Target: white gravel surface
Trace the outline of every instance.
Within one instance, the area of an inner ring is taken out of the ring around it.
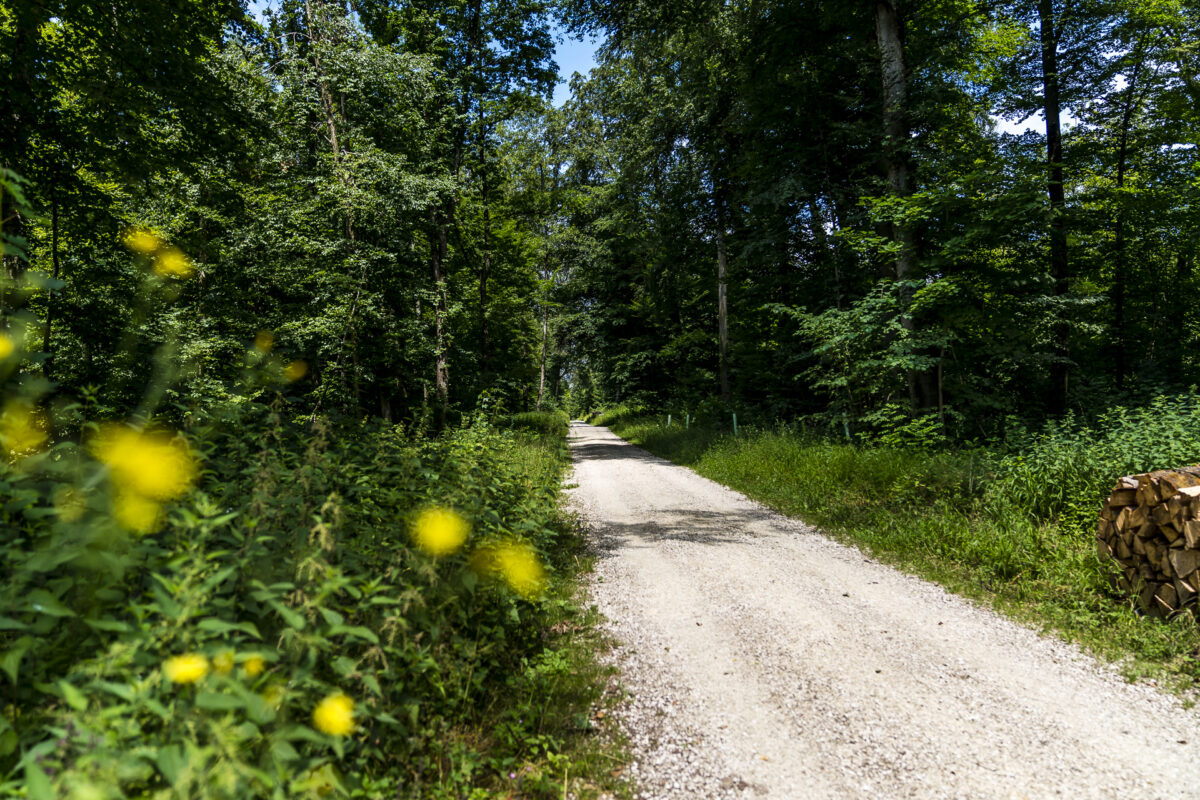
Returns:
[[[612,655],[628,697],[618,715],[634,750],[633,776],[644,798],[1200,798],[1200,714],[1148,685],[1132,685],[1073,646],[1037,634],[931,584],[898,572],[705,478],[627,444],[605,429],[573,422],[570,436],[574,459],[572,502],[590,528],[600,555],[590,591],[619,645]]]

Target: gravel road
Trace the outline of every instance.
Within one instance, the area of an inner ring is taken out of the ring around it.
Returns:
[[[572,502],[590,528],[600,555],[590,591],[619,645],[611,655],[628,696],[618,715],[634,750],[633,777],[645,798],[1200,798],[1200,714],[1150,686],[1134,685],[1070,645],[1045,637],[916,578],[900,573],[707,479],[631,446],[605,429],[573,422],[570,437],[574,458]]]

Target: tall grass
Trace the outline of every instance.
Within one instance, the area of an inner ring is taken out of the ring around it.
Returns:
[[[1169,676],[1182,685],[1200,681],[1200,632],[1189,617],[1168,622],[1146,619],[1110,584],[1111,563],[1097,558],[1093,536],[1099,505],[1119,475],[1195,462],[1200,456],[1200,405],[1191,398],[1161,399],[1144,409],[1112,411],[1091,427],[1070,419],[1036,434],[1014,429],[1003,447],[929,451],[826,441],[787,427],[744,432],[736,439],[728,431],[699,426],[686,430],[650,418],[621,415],[611,427],[628,440],[740,491],[784,513],[800,517],[886,561],[992,605],[1020,619],[1050,628],[1109,658],[1123,659],[1127,674]]]

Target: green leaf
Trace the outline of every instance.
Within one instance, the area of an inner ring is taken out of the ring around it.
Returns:
[[[197,628],[204,631],[220,634],[225,634],[235,630],[246,633],[257,639],[262,638],[256,626],[250,622],[233,623],[211,617],[203,619],[197,623]]]
[[[59,680],[57,685],[62,694],[64,700],[71,708],[81,712],[87,709],[87,698],[78,688],[65,680]]]
[[[102,619],[85,619],[84,622],[90,627],[97,630],[121,633],[126,633],[134,630],[128,623],[122,622],[108,618]]]
[[[30,609],[41,614],[56,617],[71,617],[76,616],[75,612],[64,604],[55,596],[44,589],[36,589],[29,593],[27,600]]]
[[[55,800],[55,793],[49,777],[32,759],[27,759],[25,763],[25,773],[27,796],[30,800]]]
[[[336,625],[328,630],[328,636],[334,636],[342,634],[365,640],[374,644],[379,644],[378,636],[372,631],[367,628],[359,626],[352,626]]]
[[[9,677],[12,683],[16,686],[20,663],[24,656],[36,641],[30,636],[23,636],[14,643],[0,658],[0,667]]]
[[[233,710],[245,707],[245,701],[240,697],[230,694],[211,692],[199,692],[195,699],[195,707],[210,710]]]
[[[187,759],[181,747],[177,744],[170,744],[159,748],[155,758],[155,763],[163,777],[171,784],[176,783],[187,764]]]
[[[297,630],[303,630],[306,624],[304,617],[292,609],[272,598],[266,601],[281,617],[287,625]]]

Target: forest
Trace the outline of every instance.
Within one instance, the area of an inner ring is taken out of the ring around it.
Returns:
[[[603,692],[588,613],[578,596],[580,531],[558,505],[568,418],[601,412],[673,459],[696,464],[738,416],[748,433],[895,457],[872,492],[907,487],[879,517],[931,506],[930,491],[944,489],[963,527],[988,515],[996,538],[941,548],[984,569],[983,585],[1038,579],[1024,559],[1047,558],[1045,528],[1083,535],[1107,484],[1121,474],[1200,461],[1194,387],[1200,380],[1200,264],[1200,6],[1191,0],[688,0],[118,0],[0,0],[0,527],[6,534],[0,566],[0,796],[32,797],[539,796],[617,788],[586,711]],[[555,105],[555,47],[565,39],[597,41],[597,67],[570,78],[570,99]],[[1116,607],[1097,564],[1071,550],[1088,601]],[[828,505],[850,479],[824,495],[771,501],[816,508],[830,526],[855,527]]]

